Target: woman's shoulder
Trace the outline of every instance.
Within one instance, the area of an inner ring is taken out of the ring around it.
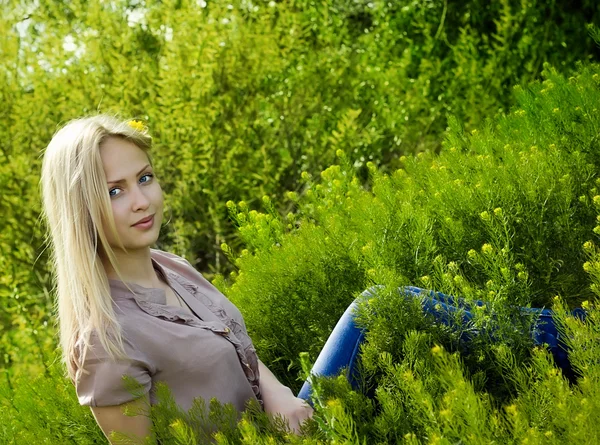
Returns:
[[[157,262],[161,263],[161,261],[170,264],[177,264],[188,267],[193,267],[186,259],[178,255],[165,251],[159,249],[155,249],[151,248],[151,257],[157,261]]]
[[[198,298],[204,303],[217,311],[223,308],[230,318],[241,319],[242,315],[236,306],[185,259],[177,255],[163,251],[151,249],[152,256],[161,266],[165,266],[176,280],[181,284],[190,292]]]
[[[151,249],[151,257],[163,268],[167,269],[168,273],[174,274],[177,276],[182,276],[194,282],[202,282],[206,281],[202,274],[194,268],[188,260],[178,255],[168,252],[156,249]]]

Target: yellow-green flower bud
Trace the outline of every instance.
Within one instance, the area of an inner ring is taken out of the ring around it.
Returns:
[[[292,201],[296,201],[298,198],[298,194],[294,191],[290,191],[286,192],[286,198]]]
[[[432,347],[431,352],[435,355],[439,355],[443,352],[443,348],[441,346],[437,345],[436,345]]]
[[[339,399],[329,399],[326,403],[327,407],[332,408],[336,408],[341,407],[341,403]]]
[[[482,253],[486,254],[490,254],[493,252],[493,248],[491,244],[485,243],[482,247]]]
[[[481,213],[480,214],[481,219],[485,221],[489,221],[490,220],[490,216],[488,212],[486,211],[485,211]]]

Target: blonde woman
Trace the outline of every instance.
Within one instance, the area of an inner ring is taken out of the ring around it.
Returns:
[[[151,433],[149,416],[124,416],[123,407],[155,404],[155,386],[160,380],[169,386],[178,405],[187,410],[197,396],[208,402],[213,396],[223,403],[232,403],[241,413],[250,399],[257,399],[266,412],[286,417],[292,430],[296,432],[303,421],[312,416],[312,408],[303,400],[295,397],[289,388],[282,385],[257,356],[239,310],[182,257],[150,247],[157,241],[163,218],[163,193],[150,156],[151,138],[140,121],[124,121],[108,115],[96,115],[71,121],[56,133],[44,153],[41,180],[44,215],[47,223],[56,287],[60,342],[67,373],[73,382],[80,404],[90,406],[96,420],[108,439],[112,430],[136,436],[141,441]],[[136,398],[124,387],[123,375],[130,375],[142,386],[144,395]]]

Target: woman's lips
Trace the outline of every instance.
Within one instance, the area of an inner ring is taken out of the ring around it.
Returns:
[[[154,219],[154,215],[152,215],[147,221],[138,223],[133,225],[133,227],[144,229],[145,229],[149,228],[153,226]]]

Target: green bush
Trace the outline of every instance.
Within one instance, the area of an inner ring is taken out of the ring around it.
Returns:
[[[273,197],[285,209],[284,191],[296,189],[301,171],[316,174],[335,161],[335,149],[343,148],[362,175],[368,159],[393,170],[400,155],[439,147],[448,112],[454,114],[470,128],[478,127],[482,118],[510,106],[512,98],[504,92],[512,85],[536,78],[544,61],[568,71],[576,60],[597,60],[599,53],[585,27],[600,18],[594,0],[583,0],[577,9],[564,1],[441,2],[330,1],[240,2],[169,1],[165,2],[12,2],[2,20],[1,105],[4,118],[0,128],[3,162],[16,162],[29,168],[11,168],[28,187],[9,188],[11,196],[34,199],[39,163],[34,154],[46,145],[59,123],[95,110],[114,111],[146,120],[157,142],[156,153],[163,184],[168,195],[172,217],[161,244],[189,257],[198,268],[210,274],[232,270],[218,248],[223,241],[235,243],[235,234],[222,203],[228,200],[245,200],[251,205],[264,194]]]
[[[298,390],[302,351],[313,361],[345,307],[370,284],[384,284],[388,290],[362,311],[370,333],[363,354],[365,385],[376,391],[374,401],[349,389],[344,379],[321,382],[316,426],[306,443],[337,440],[355,443],[472,441],[596,443],[595,423],[596,341],[595,305],[589,302],[591,325],[565,320],[575,342],[572,356],[584,377],[571,387],[556,371],[545,352],[535,350],[509,327],[517,305],[551,306],[557,294],[571,308],[598,296],[599,262],[594,237],[598,229],[598,68],[594,65],[571,72],[576,60],[598,61],[598,48],[585,25],[599,20],[595,1],[583,0],[575,7],[566,1],[436,2],[327,1],[237,2],[62,2],[41,0],[37,3],[9,1],[0,19],[0,179],[3,193],[0,227],[2,393],[0,440],[9,443],[69,443],[95,443],[103,440],[89,413],[78,408],[69,385],[52,370],[56,343],[52,315],[52,295],[39,219],[39,154],[61,122],[97,109],[142,118],[155,136],[157,165],[172,218],[158,246],[185,256],[242,308],[260,355],[286,385]],[[392,289],[406,283],[488,301],[498,320],[478,313],[475,322],[503,329],[505,341],[495,344],[482,336],[474,342],[471,355],[450,355],[461,350],[457,334],[432,323],[414,306],[400,303]],[[272,436],[296,444],[263,419],[249,419],[237,430],[226,433],[220,443],[262,443]],[[544,61],[557,68],[545,68],[543,83],[531,83],[509,96],[507,88],[535,80]],[[265,214],[254,212],[264,195]],[[27,384],[34,373],[42,373],[41,380]],[[172,443],[185,443],[176,431]]]
[[[341,163],[322,172],[320,184],[307,177],[304,192],[288,196],[297,202],[297,212],[280,219],[272,209],[265,215],[249,209],[245,203],[229,203],[230,213],[239,226],[239,235],[248,247],[236,261],[240,271],[232,273],[232,284],[220,279],[214,282],[241,308],[261,354],[278,359],[278,375],[289,375],[288,385],[300,387],[290,379],[299,368],[298,351],[309,351],[313,359],[344,309],[367,286],[387,280],[429,288],[470,299],[490,301],[492,311],[512,320],[517,306],[550,306],[555,295],[562,295],[572,308],[593,296],[589,274],[583,268],[587,255],[584,244],[591,249],[599,199],[598,158],[598,68],[594,65],[567,79],[547,66],[543,82],[517,89],[517,107],[508,115],[489,121],[484,129],[466,133],[455,119],[440,155],[424,153],[402,159],[403,167],[388,175],[370,164],[372,180],[369,190],[360,185],[345,154],[340,150]]]
[[[600,250],[596,244],[600,207],[597,176],[600,80],[600,65],[583,66],[569,79],[546,66],[543,81],[516,90],[517,104],[511,113],[489,120],[481,130],[466,132],[454,118],[440,154],[424,153],[402,159],[403,167],[388,175],[369,163],[370,182],[363,188],[344,150],[337,151],[341,163],[323,170],[319,182],[305,172],[302,193],[289,192],[287,198],[296,203],[297,212],[280,218],[271,199],[263,199],[265,214],[250,209],[246,202],[226,203],[247,248],[238,258],[226,244],[221,247],[239,269],[227,278],[219,275],[214,283],[241,309],[259,354],[283,382],[296,391],[339,316],[359,293],[373,284],[383,285],[377,296],[359,307],[358,322],[369,330],[361,352],[362,383],[358,391],[351,389],[345,376],[315,379],[315,415],[302,438],[286,434],[280,421],[271,421],[263,414],[251,408],[234,429],[232,410],[213,402],[208,419],[197,410],[182,414],[169,398],[168,388],[161,388],[161,404],[153,409],[155,432],[169,445],[202,442],[198,426],[207,420],[222,431],[214,439],[220,444],[292,443],[491,443],[596,443],[600,437],[595,421],[600,403],[597,387],[600,313],[596,296],[600,296]],[[102,443],[102,436],[86,408],[78,407],[72,385],[57,372],[56,357],[47,359],[44,373],[35,381],[9,377],[1,388],[0,439],[7,443],[29,443],[43,436],[43,443]],[[470,299],[488,301],[488,308],[474,313],[477,326],[496,328],[497,338],[476,337],[465,355],[459,332],[451,331],[423,314],[418,304],[398,297],[397,286],[414,284]],[[570,383],[556,367],[550,354],[542,347],[533,348],[529,337],[514,329],[518,305],[552,306],[560,316],[561,329],[571,348],[570,358],[580,378]],[[566,315],[567,309],[581,304],[588,312],[587,324]]]
[[[482,130],[467,133],[454,121],[440,154],[422,154],[403,158],[403,168],[387,175],[370,164],[370,187],[361,186],[346,155],[340,150],[340,163],[323,171],[319,182],[305,174],[305,190],[287,197],[297,203],[297,213],[280,219],[271,200],[264,199],[265,214],[248,209],[247,203],[227,203],[247,248],[237,259],[227,245],[223,246],[239,269],[228,278],[219,275],[215,282],[241,309],[260,356],[285,383],[298,390],[296,375],[304,377],[339,315],[362,290],[374,284],[382,285],[376,296],[358,307],[358,322],[368,330],[361,352],[361,387],[353,391],[344,375],[314,380],[315,415],[300,438],[284,433],[283,425],[250,408],[234,429],[230,410],[213,402],[209,420],[223,431],[214,439],[220,444],[429,443],[532,443],[596,443],[600,438],[598,427],[600,330],[600,249],[595,242],[600,219],[597,168],[599,118],[595,110],[600,96],[600,65],[583,66],[569,79],[546,66],[543,81],[516,90],[517,105],[510,114],[490,120]],[[30,443],[31,437],[46,437],[45,443],[66,443],[64,426],[70,424],[70,440],[76,443],[99,443],[101,437],[91,416],[77,413],[73,388],[49,367],[41,379],[3,390],[0,438],[11,444]],[[482,335],[473,340],[466,355],[459,335],[422,313],[419,304],[397,296],[397,286],[414,284],[470,299],[479,298],[489,303],[489,308],[475,312],[475,324],[501,330],[494,340]],[[563,376],[545,347],[533,347],[526,335],[514,329],[517,306],[550,306],[556,311],[562,333],[571,348],[569,356],[579,377],[571,382]],[[160,389],[165,403],[154,409],[156,431],[169,445],[199,442],[199,412],[181,413],[169,399],[168,388]],[[567,314],[568,309],[581,304],[587,311],[586,323]]]
[[[335,150],[343,149],[361,181],[366,180],[368,160],[390,172],[398,168],[400,155],[439,149],[448,113],[455,114],[468,130],[479,126],[483,117],[508,108],[514,99],[505,92],[509,86],[535,78],[544,60],[567,72],[576,60],[598,60],[598,51],[585,25],[599,20],[594,0],[583,0],[576,9],[566,1],[470,2],[299,1],[266,2],[134,1],[55,1],[21,2],[9,0],[0,20],[0,180],[3,192],[0,227],[0,263],[4,271],[0,293],[3,311],[0,315],[1,355],[7,372],[39,366],[39,357],[54,344],[44,324],[51,323],[52,299],[42,228],[38,221],[40,153],[59,125],[72,118],[99,110],[144,119],[156,141],[157,172],[167,196],[167,221],[158,246],[185,256],[209,278],[234,269],[219,247],[225,241],[237,252],[242,246],[223,203],[244,200],[253,209],[263,195],[271,197],[282,215],[294,205],[284,197],[287,190],[299,190],[302,171],[315,175],[335,161]],[[18,348],[34,351],[25,358]]]

